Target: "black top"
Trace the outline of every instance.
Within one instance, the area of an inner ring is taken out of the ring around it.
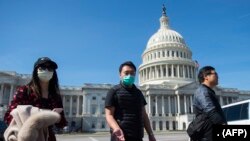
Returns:
[[[122,84],[119,84],[111,88],[107,94],[105,102],[105,107],[115,107],[114,116],[115,119],[118,124],[122,130],[125,136],[125,139],[129,137],[136,138],[143,138],[144,126],[144,121],[142,111],[145,105],[147,104],[141,91],[134,85],[130,88],[131,87],[127,87]]]
[[[44,109],[50,109],[49,103],[49,99],[47,98],[41,98],[41,102],[43,106]]]
[[[115,96],[115,93],[116,89],[120,89],[117,87],[119,87],[131,93],[134,93],[140,96],[142,100],[143,101],[142,106],[145,106],[147,103],[141,91],[134,85],[130,88],[131,87],[127,87],[122,84],[119,84],[113,87],[113,88],[109,90],[106,96],[105,103],[105,107],[116,107],[117,105],[117,100]]]

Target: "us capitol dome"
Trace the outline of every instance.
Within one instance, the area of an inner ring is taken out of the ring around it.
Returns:
[[[195,81],[196,79],[196,63],[192,59],[192,52],[186,44],[183,37],[177,32],[171,29],[169,25],[169,20],[166,14],[166,9],[163,5],[162,15],[160,18],[160,27],[156,33],[151,36],[147,43],[146,48],[142,55],[142,63],[139,67],[139,85],[141,86],[147,84],[155,84],[159,85],[160,84],[177,85],[181,86]]]

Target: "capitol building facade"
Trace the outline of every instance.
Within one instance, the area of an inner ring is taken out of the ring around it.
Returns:
[[[163,8],[162,15],[160,18],[160,27],[156,33],[151,36],[142,55],[142,63],[139,67],[139,84],[138,86],[143,93],[147,103],[146,108],[153,130],[157,131],[176,130],[185,130],[188,124],[193,118],[193,114],[192,101],[194,92],[198,86],[197,75],[198,66],[192,58],[192,52],[185,42],[183,37],[177,32],[171,29],[169,25],[169,20],[166,14],[165,8]],[[61,93],[63,100],[65,114],[69,122],[69,127],[86,132],[108,131],[110,127],[106,124],[104,109],[105,98],[108,91],[113,85],[109,84],[90,84],[86,83],[82,86],[60,86]],[[9,104],[17,87],[28,83],[31,78],[31,74],[19,74],[15,72],[7,71],[0,71],[0,120],[2,120],[8,104]],[[224,88],[219,86],[214,89],[221,105],[224,105],[250,98],[250,91],[244,91],[233,88]]]

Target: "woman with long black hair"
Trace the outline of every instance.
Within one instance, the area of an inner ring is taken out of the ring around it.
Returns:
[[[59,122],[54,125],[58,128],[62,128],[66,126],[67,122],[64,115],[62,101],[59,89],[58,79],[56,70],[58,67],[56,63],[49,58],[47,57],[41,57],[35,62],[31,81],[26,85],[19,87],[16,92],[9,106],[4,118],[5,122],[8,124],[10,123],[13,117],[9,113],[19,105],[31,105],[35,107],[37,107],[41,109],[48,109],[56,112],[60,114],[61,118]],[[48,129],[49,133],[49,136],[48,141],[56,141],[56,138],[51,125]]]

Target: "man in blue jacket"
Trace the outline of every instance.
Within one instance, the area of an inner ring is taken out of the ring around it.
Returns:
[[[212,129],[212,125],[219,124],[227,124],[227,122],[223,112],[219,103],[216,97],[216,95],[213,89],[217,84],[218,86],[218,75],[214,68],[210,66],[206,66],[202,68],[201,68],[198,74],[198,77],[200,85],[194,94],[194,99],[193,103],[194,111],[195,115],[198,116],[202,114],[206,115],[208,118],[208,124],[209,124],[203,133],[204,133],[202,138],[201,141],[213,141]]]

